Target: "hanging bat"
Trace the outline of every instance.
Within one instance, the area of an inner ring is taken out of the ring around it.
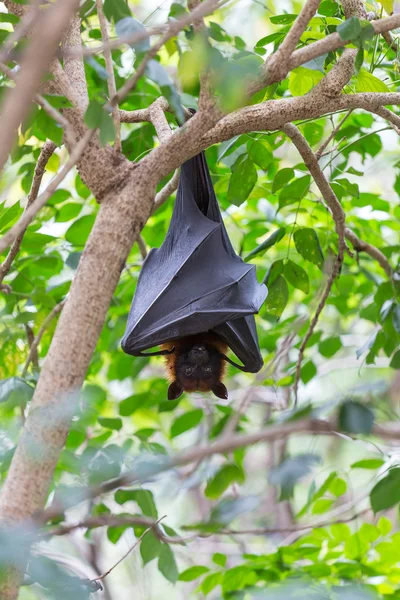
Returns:
[[[259,310],[267,294],[266,286],[257,282],[254,265],[246,264],[234,251],[225,228],[213,188],[204,153],[200,153],[182,165],[175,206],[165,241],[159,249],[152,249],[143,265],[132,304],[122,345],[124,352],[136,356],[165,355],[170,384],[167,397],[174,400],[184,391],[212,391],[217,397],[227,398],[226,388],[222,382],[226,361],[246,372],[258,372],[263,364],[259,348],[254,316]],[[243,364],[236,363],[226,356],[229,348]],[[156,346],[162,346],[159,351],[143,353]]]

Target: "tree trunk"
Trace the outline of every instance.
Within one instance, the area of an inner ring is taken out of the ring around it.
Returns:
[[[41,373],[22,435],[0,497],[0,519],[7,524],[16,524],[43,509],[56,465],[67,435],[73,411],[64,409],[62,400],[74,390],[79,390],[83,382],[121,272],[133,243],[148,216],[145,207],[150,206],[156,187],[142,176],[143,171],[138,166],[131,179],[116,197],[107,196],[100,207],[98,215],[82,256],[69,296],[62,313]],[[7,582],[3,580],[1,600],[16,600],[22,574],[10,570]]]

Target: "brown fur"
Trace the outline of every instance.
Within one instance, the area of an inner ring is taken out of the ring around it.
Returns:
[[[225,374],[226,364],[224,360],[218,358],[217,354],[214,351],[211,364],[213,369],[212,381],[205,379],[200,379],[194,380],[189,377],[185,377],[181,366],[181,371],[178,373],[177,362],[182,363],[185,359],[184,357],[190,348],[196,345],[202,345],[210,347],[210,350],[215,349],[218,354],[227,354],[228,346],[218,336],[212,333],[205,333],[174,340],[172,340],[162,345],[161,349],[170,351],[174,348],[174,352],[165,356],[165,361],[167,377],[172,385],[178,382],[184,391],[189,392],[199,391],[206,392],[212,391],[214,385],[222,385],[222,380]]]

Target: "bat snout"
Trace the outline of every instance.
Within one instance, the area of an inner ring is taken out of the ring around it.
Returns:
[[[204,345],[196,344],[196,346],[195,344],[190,352],[190,357],[198,364],[202,364],[203,362],[207,362],[208,358],[208,352],[205,346]]]

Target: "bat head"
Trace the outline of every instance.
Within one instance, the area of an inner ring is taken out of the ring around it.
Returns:
[[[218,397],[224,399],[228,398],[227,389],[221,380],[224,370],[224,364],[219,349],[212,343],[205,341],[191,340],[187,342],[183,341],[176,347],[173,367],[170,371],[172,382],[168,390],[168,399],[177,399],[184,391],[188,392],[201,391],[206,392],[211,391]]]

